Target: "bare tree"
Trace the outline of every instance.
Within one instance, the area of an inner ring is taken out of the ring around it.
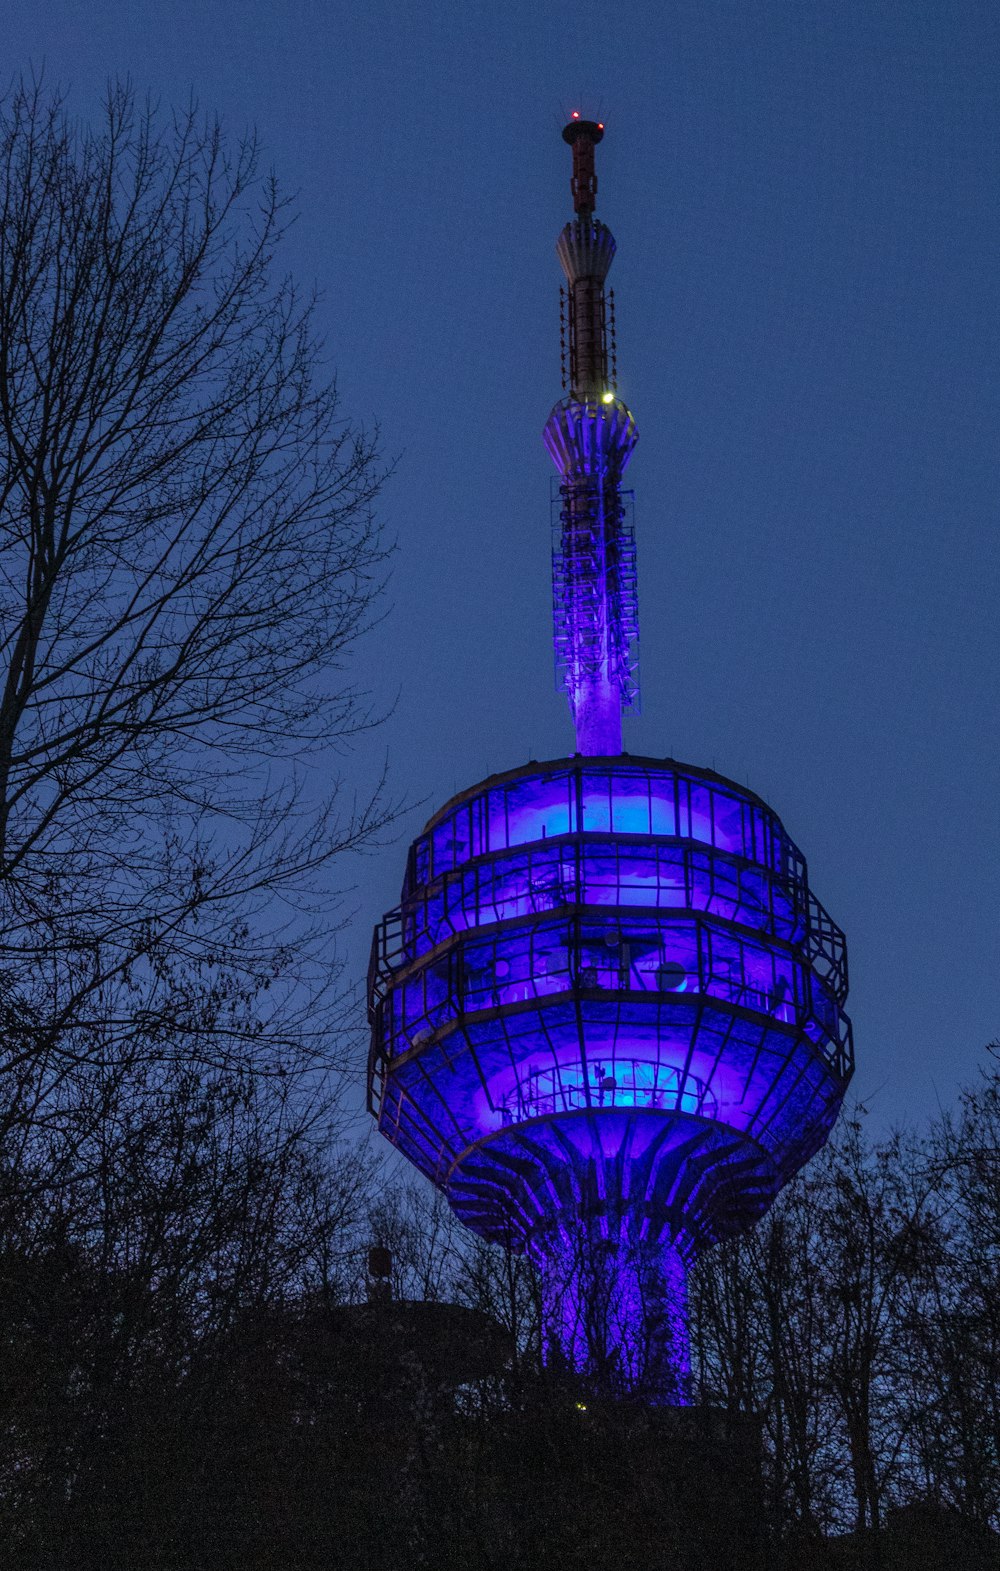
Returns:
[[[249,139],[234,144],[195,108],[167,117],[114,85],[93,128],[72,120],[60,95],[22,82],[0,104],[0,1285],[14,1350],[4,1367],[6,1427],[0,1430],[0,1501],[26,1496],[30,1521],[44,1480],[61,1521],[83,1457],[105,1457],[135,1392],[195,1390],[195,1374],[245,1317],[334,1272],[360,1169],[330,1159],[331,1087],[348,1035],[330,943],[338,917],[328,866],[339,852],[365,845],[385,818],[380,792],[346,803],[325,773],[325,759],[371,719],[344,662],[372,615],[386,560],[372,509],[383,479],[374,437],[344,419],[312,325],[312,306],[276,268],[290,212]]]
[[[914,1467],[921,1492],[938,1505],[960,1512],[965,1519],[990,1527],[1000,1522],[1000,1093],[999,1044],[993,1042],[981,1079],[963,1095],[959,1109],[942,1117],[933,1133],[930,1155],[937,1191],[935,1226],[922,1236],[911,1275],[912,1291],[906,1322],[905,1358],[899,1376],[906,1383],[912,1418]]]
[[[703,1259],[695,1275],[693,1301],[700,1398],[760,1415],[766,1442],[775,1522],[786,1535],[813,1537],[850,1528],[874,1551],[890,1510],[918,1501],[955,1508],[984,1525],[997,1520],[995,1398],[1000,1370],[995,1332],[996,1228],[989,1216],[996,1192],[998,1127],[991,1117],[989,1079],[976,1096],[966,1097],[961,1120],[945,1119],[929,1140],[899,1133],[873,1145],[865,1137],[859,1114],[845,1120],[829,1145],[780,1197],[769,1214],[747,1237]]]
[[[818,1244],[818,1232],[829,1204],[833,1152],[826,1151],[782,1193],[765,1219],[749,1234],[701,1257],[692,1279],[693,1346],[699,1401],[758,1416],[766,1444],[773,1520],[799,1537],[814,1538],[836,1520],[838,1499],[844,1493],[843,1440],[829,1396],[828,1372],[832,1321],[837,1312]]]
[[[370,720],[343,660],[369,619],[385,562],[371,508],[382,479],[373,438],[342,417],[334,385],[323,378],[310,309],[273,262],[289,214],[251,139],[234,146],[193,108],[165,120],[121,85],[110,88],[96,129],[71,121],[59,96],[22,83],[0,109],[0,967],[8,1075],[26,1077],[18,1105],[31,1106],[76,1065],[134,1045],[175,1052],[178,1027],[188,1018],[187,1056],[264,1061],[330,1025],[302,991],[322,976],[310,966],[301,906],[324,884],[314,876],[338,851],[364,842],[380,819],[378,800],[341,808],[335,790],[309,799],[301,766],[313,749],[339,743]],[[200,1009],[206,990],[215,992],[220,1008]]]

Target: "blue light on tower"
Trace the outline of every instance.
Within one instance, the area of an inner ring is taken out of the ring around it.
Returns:
[[[573,149],[574,217],[556,245],[567,280],[568,393],[548,418],[544,439],[560,473],[558,534],[553,560],[556,655],[578,736],[575,757],[511,770],[471,788],[442,807],[410,849],[401,902],[376,929],[370,971],[370,1098],[382,1132],[446,1193],[459,1217],[480,1236],[531,1255],[543,1280],[545,1359],[587,1378],[597,1390],[673,1405],[690,1400],[685,1274],[697,1251],[752,1224],[829,1134],[853,1068],[844,938],[808,887],[805,861],[772,810],[753,793],[707,770],[621,754],[621,712],[635,699],[636,558],[620,482],[638,435],[630,412],[617,397],[604,286],[615,248],[609,229],[594,218],[594,150],[604,126],[575,117],[562,133]]]

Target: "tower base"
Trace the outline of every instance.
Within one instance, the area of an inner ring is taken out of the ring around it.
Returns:
[[[633,1218],[603,1215],[586,1220],[561,1221],[532,1242],[530,1252],[540,1270],[543,1287],[543,1356],[550,1369],[573,1371],[597,1396],[633,1398],[651,1406],[684,1406],[690,1404],[690,1362],[685,1264],[677,1248],[664,1237],[652,1242],[636,1237]]]

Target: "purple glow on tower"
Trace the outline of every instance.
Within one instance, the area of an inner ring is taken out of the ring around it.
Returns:
[[[661,1405],[688,1405],[690,1397],[690,1353],[687,1320],[687,1265],[678,1250],[667,1240],[648,1241],[636,1236],[631,1213],[608,1214],[572,1227],[558,1225],[536,1239],[532,1253],[540,1268],[544,1294],[543,1331],[546,1364],[589,1373],[597,1390],[644,1397]]]
[[[369,981],[372,1026],[371,1095],[383,1133],[446,1192],[459,1217],[483,1237],[529,1253],[543,1275],[547,1354],[605,1390],[676,1404],[687,1390],[683,1272],[698,1250],[751,1224],[826,1137],[839,1108],[853,1063],[843,936],[808,888],[804,860],[767,804],[731,781],[666,760],[592,761],[579,755],[493,777],[439,811],[411,848],[401,904],[376,930]]]
[[[574,716],[578,751],[587,756],[617,756],[622,750],[621,713],[637,699],[636,647],[638,632],[635,544],[621,495],[621,480],[639,435],[630,411],[617,397],[612,316],[612,352],[609,370],[608,318],[604,286],[616,249],[612,232],[593,216],[597,186],[593,153],[605,130],[596,122],[574,118],[562,134],[573,150],[572,192],[577,216],[562,230],[555,248],[566,277],[564,341],[568,335],[568,396],[553,408],[543,438],[561,477],[558,535],[553,554],[554,633],[557,668]]]
[[[577,726],[577,755],[500,774],[455,797],[434,816],[410,849],[400,904],[376,928],[369,974],[370,1104],[383,1134],[445,1193],[458,1216],[482,1238],[529,1254],[541,1273],[546,1361],[574,1372],[597,1392],[668,1405],[690,1400],[685,1271],[700,1250],[753,1224],[783,1185],[827,1139],[853,1068],[844,937],[809,889],[805,861],[773,811],[753,793],[707,770],[621,755],[621,710],[634,693],[635,561],[621,503],[620,479],[636,438],[630,414],[606,387],[603,282],[615,242],[592,217],[596,188],[592,154],[604,128],[575,118],[565,133],[574,153],[573,193],[578,215],[559,242],[571,289],[571,395],[552,411],[545,437],[562,475],[556,582],[557,649]]]

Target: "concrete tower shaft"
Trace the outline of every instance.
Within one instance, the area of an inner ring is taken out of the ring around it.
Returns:
[[[617,248],[611,231],[599,221],[588,217],[567,223],[557,241],[556,251],[567,280],[568,298],[570,388],[573,397],[601,399],[609,389],[607,328],[604,285]]]

